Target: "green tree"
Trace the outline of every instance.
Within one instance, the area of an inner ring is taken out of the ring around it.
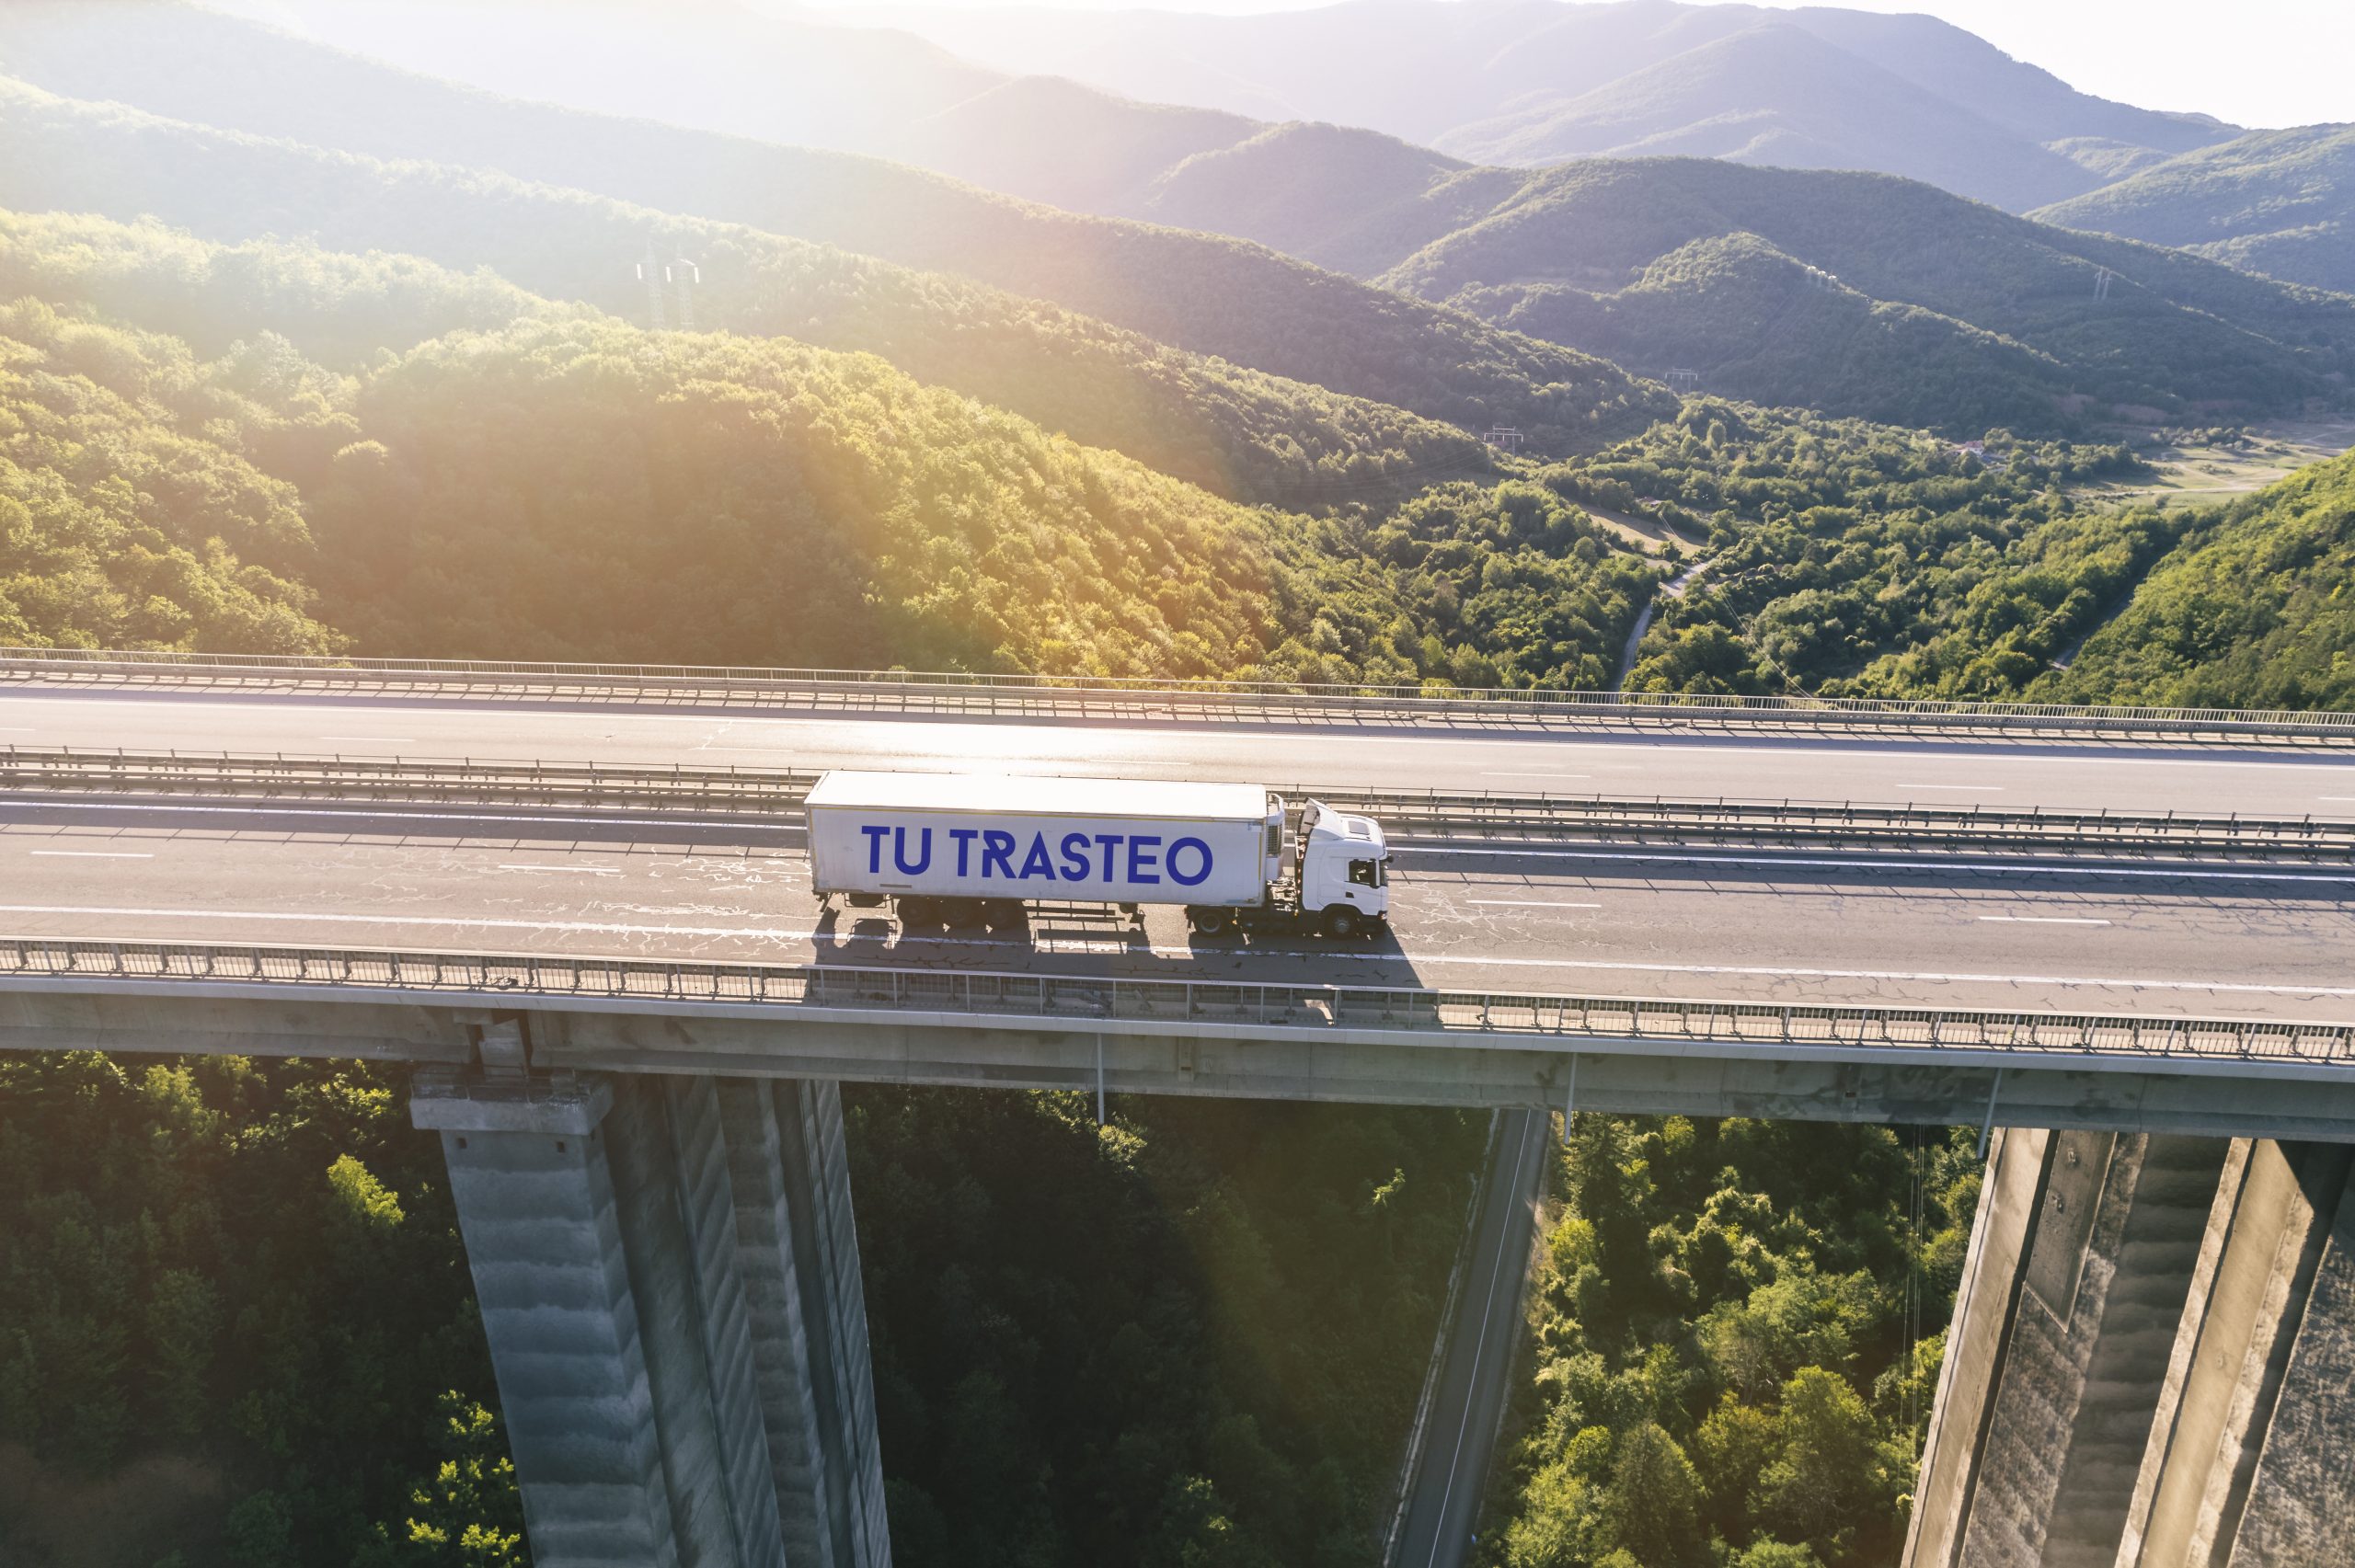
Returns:
[[[1780,1402],[1780,1451],[1758,1476],[1759,1516],[1779,1533],[1806,1543],[1831,1558],[1842,1555],[1846,1543],[1890,1507],[1870,1413],[1854,1389],[1836,1373],[1817,1366],[1798,1370],[1782,1388]]]
[[[520,1493],[496,1414],[453,1390],[440,1399],[442,1457],[431,1481],[411,1490],[411,1511],[405,1521],[407,1551],[397,1560],[423,1568],[525,1568],[530,1560],[523,1542]]]
[[[1644,1421],[1631,1429],[1621,1440],[1607,1494],[1606,1508],[1617,1541],[1648,1568],[1674,1568],[1701,1560],[1698,1479],[1684,1452],[1655,1421]]]

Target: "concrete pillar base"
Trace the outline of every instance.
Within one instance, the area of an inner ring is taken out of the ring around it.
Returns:
[[[2312,1568],[2355,1562],[2355,1150],[2340,1145],[2011,1130],[1994,1147],[1924,1459],[1905,1560],[1907,1568]]]
[[[420,1072],[411,1101],[415,1125],[441,1134],[496,1373],[534,1562],[542,1568],[679,1564],[681,1568],[888,1568],[890,1559],[856,1246],[837,1087],[795,1082],[523,1073],[503,1063],[484,1070]]]

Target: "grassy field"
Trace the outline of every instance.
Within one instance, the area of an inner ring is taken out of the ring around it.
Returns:
[[[1687,555],[1706,544],[1706,540],[1683,532],[1649,515],[1606,509],[1588,500],[1578,503],[1593,520],[1648,555],[1662,555],[1672,545]],[[2350,440],[2355,440],[2355,432],[2350,432]]]
[[[2242,427],[2232,432],[2169,432],[2174,439],[2155,449],[2138,449],[2159,471],[2155,478],[2137,483],[2100,487],[2091,493],[2128,502],[2201,503],[2229,498],[2260,489],[2294,471],[2355,448],[2355,416],[2331,416]],[[2149,429],[2120,431],[2112,439],[2148,440]]]

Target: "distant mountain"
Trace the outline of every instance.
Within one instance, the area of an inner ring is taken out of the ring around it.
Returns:
[[[905,32],[844,27],[793,13],[768,15],[732,0],[214,0],[207,6],[396,64],[503,94],[819,147],[877,151],[903,130],[1003,84],[1010,73],[971,63]],[[123,14],[105,25],[128,39],[154,8],[136,0],[96,6],[68,2],[69,10]],[[58,0],[10,0],[0,10],[50,9]]]
[[[1269,119],[1323,120],[1372,129],[1473,160],[1529,164],[1600,153],[1699,153],[1752,162],[1874,170],[1932,179],[1961,193],[2017,208],[2093,189],[2138,159],[2163,158],[2230,137],[2234,129],[2203,116],[2160,113],[2087,96],[1961,29],[1926,16],[1640,0],[1597,5],[1554,0],[1350,0],[1311,9],[1235,17],[1142,9],[1079,12],[1034,6],[861,6],[859,18],[922,35],[968,60],[1010,71],[1051,72],[1131,97]]]
[[[2084,190],[2096,177],[2076,162],[2024,140],[1993,121],[1795,25],[1776,21],[1722,37],[1571,98],[1522,107],[1453,130],[1439,140],[1445,150],[1490,164],[1537,165],[1591,155],[1691,155],[1786,167],[1878,169],[2016,210]]]
[[[1395,263],[1379,281],[1615,358],[1649,374],[1691,368],[1706,387],[1733,395],[1956,428],[2003,406],[2005,423],[2056,429],[2073,413],[2250,414],[2344,400],[2355,373],[2355,298],[2291,287],[2176,250],[2061,230],[1889,176],[1755,168],[1706,160],[1591,160],[1532,174],[1510,200]]]
[[[1729,395],[1958,430],[2000,424],[2050,431],[2118,406],[2170,414],[2273,410],[2344,398],[2355,363],[2355,300],[2286,287],[2194,256],[2069,232],[1889,176],[1752,167],[1701,159],[1591,159],[1533,172],[1460,165],[1393,142],[1386,158],[1297,126],[1270,132],[1232,151],[1189,162],[1162,184],[1157,209],[1167,220],[1244,235],[1530,334],[1610,357],[1644,375],[1694,371],[1702,387]],[[1362,178],[1332,177],[1334,167],[1366,170]]]
[[[1008,81],[979,96],[931,155],[990,164],[1005,147],[979,132],[990,116],[1021,123],[1066,189],[1167,223],[1255,240],[1386,286],[1374,288],[1208,234],[1077,217],[875,160],[571,111],[475,93],[182,6],[112,6],[94,29],[86,7],[22,3],[0,10],[0,60],[64,92],[125,99],[178,118],[389,157],[488,166],[531,179],[969,277],[1109,321],[1155,340],[1467,428],[1514,424],[1544,451],[1576,451],[1639,429],[1666,401],[1589,354],[1656,376],[1684,370],[1720,394],[1975,434],[1993,425],[2055,433],[2117,408],[2165,417],[2272,411],[2345,396],[2349,308],[2188,258],[2048,229],[1911,182],[1873,176],[1799,173],[1687,159],[1591,160],[1538,171],[1476,166],[1370,132],[1303,124],[1256,128],[1209,111],[1162,111],[1050,80]],[[993,383],[992,398],[1062,429],[1101,431],[1126,403],[1084,411]],[[1441,450],[1396,436],[1323,434],[1302,446],[1315,467],[1345,466],[1356,451]],[[518,280],[565,297],[618,298],[618,268],[596,284]],[[1246,470],[1198,457],[1178,472],[1233,490]],[[1241,138],[1155,166],[1211,121]],[[1132,420],[1113,443],[1133,452],[1159,441]],[[1810,55],[1831,46],[1785,29],[1779,40]],[[1250,483],[1290,485],[1279,464]],[[946,352],[909,338],[902,355]]]
[[[1476,166],[1386,136],[1320,124],[1294,123],[1267,128],[1233,146],[1196,155],[1163,174],[1138,204],[1140,214],[1166,223],[1240,235],[1353,275],[1372,277],[1445,234],[1477,221],[1512,197],[1531,177],[1524,171]]]
[[[2355,123],[2257,132],[2153,165],[2098,190],[2041,209],[2030,215],[2054,224],[2180,246],[2270,277],[2355,293]]]
[[[950,271],[1109,322],[1164,344],[1474,429],[1515,425],[1540,452],[1576,451],[1637,429],[1670,403],[1609,364],[1230,239],[1078,216],[1010,200],[901,165],[507,99],[459,87],[183,4],[116,4],[104,8],[24,0],[0,7],[0,66],[64,97],[126,102],[170,119],[396,160],[494,168],[522,179],[611,196],[661,213],[717,220],[932,271]],[[622,301],[640,246],[617,241],[592,296],[584,278],[540,292]],[[1021,410],[1051,425],[1056,418],[1035,405]],[[424,251],[396,237],[369,242]]]
[[[813,148],[866,153],[969,178],[997,191],[1089,212],[1122,214],[1159,174],[1191,154],[1244,140],[1261,126],[1236,114],[1141,102],[1064,80],[971,64],[908,32],[857,26],[856,11],[805,12],[791,5],[767,11],[733,0],[215,0],[213,6],[433,77],[512,97]],[[156,9],[145,0],[123,0],[98,8],[72,0],[9,0],[0,10],[64,8],[75,31],[88,37],[93,9],[144,16]],[[120,17],[110,25],[133,48],[147,47],[146,22]]]

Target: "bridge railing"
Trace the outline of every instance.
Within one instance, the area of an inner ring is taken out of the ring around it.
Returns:
[[[1394,834],[1508,836],[1606,842],[1970,849],[1986,853],[2142,853],[2355,863],[2355,818],[2287,818],[1792,800],[1645,798],[1365,790],[1346,785],[1293,784],[1281,792],[1295,803],[1312,796],[1377,816]],[[622,767],[592,763],[54,750],[0,747],[0,790],[277,799],[529,805],[783,815],[798,813],[817,772],[727,767]]]
[[[1196,709],[1389,713],[1433,718],[1633,719],[1708,724],[1822,725],[2005,729],[2355,742],[2355,713],[1976,701],[1572,691],[994,673],[507,660],[462,660],[0,647],[0,681],[71,678],[153,682],[335,682],[346,685],[513,687],[611,695],[637,688],[796,696],[811,701],[955,711],[1029,712],[1074,704],[1156,711]]]
[[[453,997],[522,1008],[534,1002],[607,1002],[623,1009],[875,1015],[879,1020],[1084,1029],[1119,1024],[1297,1038],[1344,1031],[1419,1039],[1481,1037],[1931,1052],[1952,1050],[2033,1058],[2107,1059],[2138,1064],[2228,1062],[2355,1069],[2355,1024],[1651,998],[902,968],[859,965],[781,966],[391,950],[0,938],[0,990],[29,983],[139,990],[194,987],[318,988],[359,1000]]]

